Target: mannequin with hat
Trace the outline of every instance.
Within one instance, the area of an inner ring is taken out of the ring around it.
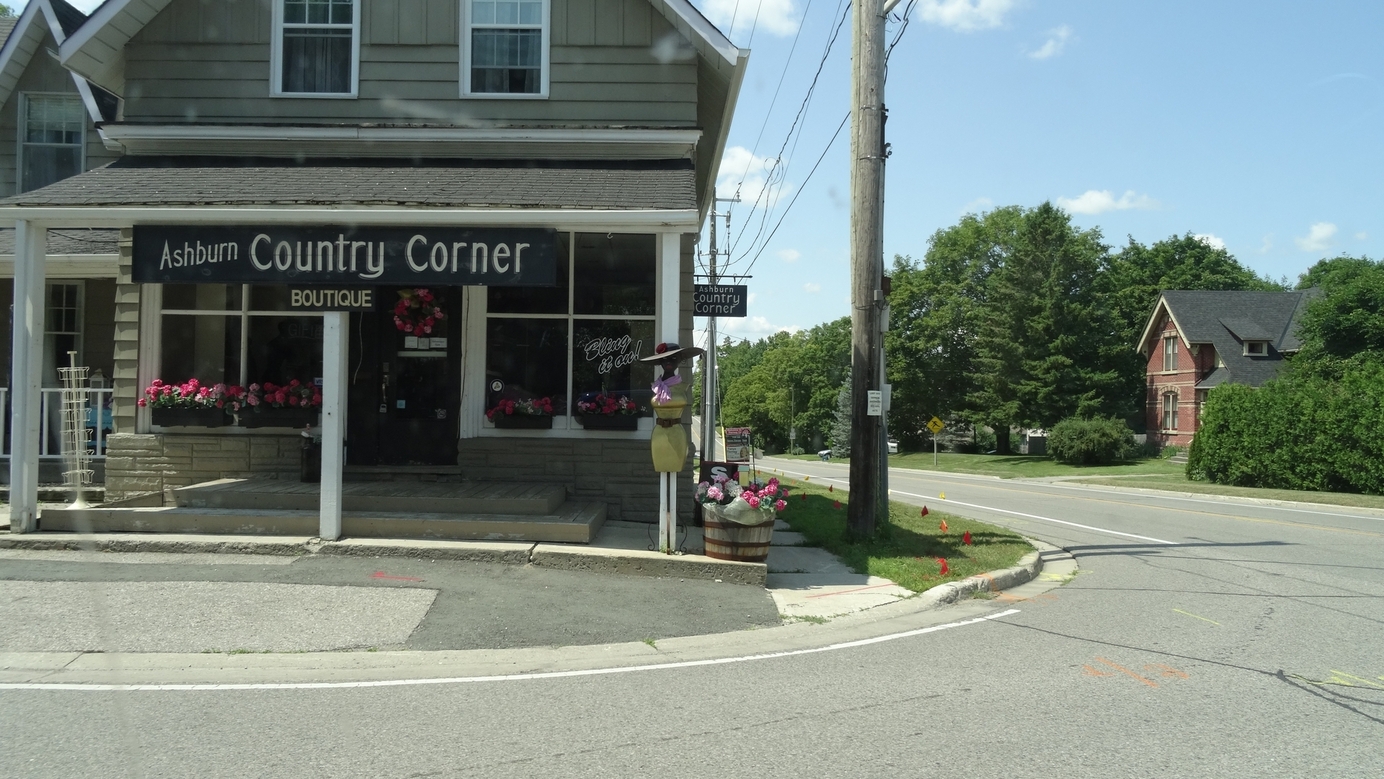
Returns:
[[[671,552],[675,543],[676,511],[676,478],[685,465],[689,446],[687,432],[681,421],[684,410],[691,404],[690,391],[677,373],[680,363],[701,356],[705,350],[694,347],[681,347],[675,343],[660,343],[651,356],[641,358],[641,362],[657,363],[662,369],[652,385],[653,397],[651,404],[655,414],[655,426],[651,435],[651,453],[655,470],[659,472],[661,480],[660,535],[660,551]]]

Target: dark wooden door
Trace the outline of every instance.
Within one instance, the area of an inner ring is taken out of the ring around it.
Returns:
[[[461,290],[457,288],[428,288],[446,315],[441,326],[425,337],[426,342],[398,330],[392,310],[401,288],[380,288],[380,311],[352,314],[348,411],[348,463],[355,465],[452,465],[456,463],[457,414],[460,406],[461,318]]]

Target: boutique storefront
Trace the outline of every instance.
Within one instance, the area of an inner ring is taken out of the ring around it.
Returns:
[[[304,428],[322,437],[323,509],[351,472],[422,474],[426,478],[560,484],[574,497],[606,502],[606,518],[657,523],[661,486],[649,456],[653,367],[640,361],[661,341],[691,342],[692,243],[699,215],[690,196],[684,208],[604,209],[559,213],[542,209],[206,208],[73,209],[16,205],[0,201],[1,210],[34,218],[19,220],[16,272],[17,322],[25,311],[24,290],[41,281],[45,223],[110,226],[122,211],[133,218],[120,229],[113,396],[114,432],[107,437],[106,486],[108,501],[170,495],[173,488],[225,478],[299,479]],[[681,495],[677,510],[686,522],[691,503]],[[190,405],[176,401],[183,394],[204,397]]]

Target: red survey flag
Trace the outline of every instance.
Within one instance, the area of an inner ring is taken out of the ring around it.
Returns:
[[[929,511],[927,507],[923,506],[921,510],[920,516],[926,517],[929,513]]]
[[[834,508],[839,509],[841,508],[841,504],[839,500],[838,501],[834,501]]]
[[[947,575],[949,572],[949,567],[947,562],[945,558],[936,558],[940,565],[940,569],[939,573],[942,575]]]
[[[963,543],[966,545],[972,545],[972,538],[971,534],[969,530],[966,530],[963,536]]]
[[[948,526],[945,520],[940,521],[940,531],[944,534],[948,532]]]

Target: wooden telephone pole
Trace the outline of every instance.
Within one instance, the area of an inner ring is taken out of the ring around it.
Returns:
[[[852,414],[848,534],[859,538],[873,535],[882,515],[887,517],[887,497],[879,494],[882,459],[882,353],[881,312],[885,303],[882,285],[883,106],[885,17],[884,0],[854,0],[851,111],[851,281],[852,319],[851,388]]]

